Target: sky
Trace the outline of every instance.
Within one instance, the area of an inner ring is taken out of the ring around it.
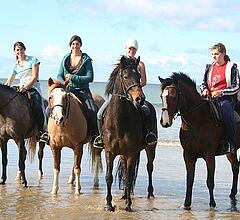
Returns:
[[[185,0],[85,0],[9,0],[0,5],[0,78],[7,78],[15,61],[13,45],[16,41],[21,41],[26,45],[26,55],[36,56],[41,61],[40,70],[40,79],[56,78],[61,60],[66,53],[70,52],[69,41],[72,35],[76,34],[80,36],[83,42],[82,51],[87,53],[93,59],[94,75],[94,81],[99,82],[107,81],[117,59],[125,53],[124,44],[129,37],[137,39],[139,46],[137,54],[146,65],[148,83],[159,84],[158,76],[165,78],[169,76],[174,72],[183,72],[189,75],[197,84],[201,83],[206,64],[211,62],[209,48],[214,44],[220,42],[224,44],[232,61],[240,65],[240,0],[203,0],[199,1]]]

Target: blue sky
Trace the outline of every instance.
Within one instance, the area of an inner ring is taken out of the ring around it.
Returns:
[[[82,51],[87,53],[93,60],[95,76],[95,81],[106,81],[113,68],[113,64],[124,52],[124,43],[129,37],[136,38],[139,44],[139,49],[137,53],[145,63],[149,83],[159,83],[157,76],[167,77],[174,71],[181,71],[188,74],[197,84],[201,82],[206,63],[212,62],[208,49],[212,45],[219,42],[224,43],[231,60],[240,65],[240,0],[227,1],[223,0],[203,0],[199,1],[185,0],[100,0],[85,1],[77,0],[15,0],[9,0],[0,5],[0,78],[7,77],[15,60],[13,45],[16,41],[23,41],[27,49],[26,54],[38,57],[41,62],[40,69],[40,79],[56,78],[61,59],[69,50],[68,41],[74,33],[82,38],[83,44]]]

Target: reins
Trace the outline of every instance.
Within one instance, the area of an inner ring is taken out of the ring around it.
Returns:
[[[174,115],[173,120],[174,118],[174,120],[178,118],[176,117],[183,116],[190,113],[195,111],[200,108],[200,107],[206,103],[207,102],[202,102],[191,109],[181,113],[180,110],[180,104],[181,98],[180,100],[181,94],[181,93],[176,85],[172,86],[174,85],[170,86],[166,86],[169,87],[174,87],[176,89],[177,93],[177,103],[176,107],[177,105],[176,110],[178,111],[174,112],[173,111]],[[168,111],[168,108],[162,108],[162,111]]]

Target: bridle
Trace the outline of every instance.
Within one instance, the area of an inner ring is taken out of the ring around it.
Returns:
[[[174,84],[172,84],[170,85],[165,87],[164,90],[166,89],[173,88],[176,90],[176,102],[177,102],[175,111],[169,111],[169,109],[165,107],[162,108],[162,111],[168,111],[168,112],[173,114],[173,118],[174,120],[179,116],[183,116],[192,112],[193,112],[199,108],[207,102],[202,102],[189,110],[185,111],[186,112],[181,112],[182,103],[181,99],[181,95],[182,95],[180,90],[179,87]]]
[[[128,85],[124,82],[123,77],[123,71],[132,67],[132,65],[129,65],[125,67],[126,68],[121,69],[119,74],[120,76],[120,82],[123,93],[123,94],[116,93],[118,94],[115,94],[121,98],[124,98],[129,101],[132,102],[133,102],[133,98],[129,92],[133,87],[141,87],[140,82],[139,83],[135,83],[137,82],[130,84],[132,85]],[[130,71],[136,70],[136,74],[139,74],[137,70],[135,69],[137,68],[132,68],[134,69]]]
[[[68,91],[64,90],[66,94],[66,99],[65,106],[61,104],[56,104],[52,106],[50,104],[50,117],[54,120],[56,119],[54,118],[52,113],[55,107],[61,107],[63,110],[64,120],[62,124],[64,127],[64,122],[68,119],[70,110],[70,105],[71,101],[70,103],[71,93]],[[51,103],[51,100],[53,96],[52,94],[50,97],[49,95],[49,103]]]

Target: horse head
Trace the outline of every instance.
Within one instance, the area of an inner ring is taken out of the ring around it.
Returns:
[[[175,116],[178,111],[178,91],[177,87],[174,83],[172,79],[168,78],[164,79],[159,76],[158,78],[162,85],[161,90],[162,110],[160,122],[163,127],[167,127],[166,128],[171,126],[173,122],[173,120]]]
[[[65,90],[68,84],[68,82],[61,83],[60,81],[54,81],[50,78],[49,77],[48,83],[49,87],[48,91],[49,103],[51,113],[50,116],[54,121],[55,119],[56,124],[63,124],[64,120],[64,117],[66,113],[67,100],[66,102],[67,93]]]
[[[134,104],[135,108],[143,103],[145,99],[145,96],[142,90],[142,88],[140,84],[140,80],[141,76],[138,70],[138,66],[140,61],[140,57],[137,59],[128,58],[124,56],[120,59],[120,61],[119,70],[116,78],[113,93],[125,98]]]

